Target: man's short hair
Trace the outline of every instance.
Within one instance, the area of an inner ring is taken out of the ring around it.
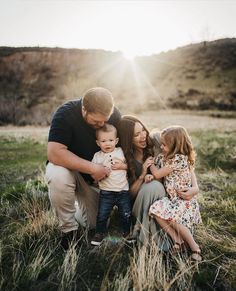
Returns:
[[[109,116],[113,112],[114,104],[112,93],[109,90],[102,87],[94,87],[96,88],[92,88],[85,92],[85,93],[82,99],[82,106],[83,104],[85,110],[89,113],[99,113],[105,116]]]

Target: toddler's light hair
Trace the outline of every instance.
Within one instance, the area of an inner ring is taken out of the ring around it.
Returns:
[[[96,138],[98,141],[99,135],[100,133],[105,132],[114,132],[116,138],[117,136],[117,131],[116,127],[110,124],[106,123],[102,126],[103,127],[97,129],[96,132]]]
[[[165,128],[161,133],[161,137],[169,148],[169,153],[167,154],[167,158],[173,158],[175,154],[180,154],[187,155],[189,164],[192,167],[194,167],[196,154],[193,148],[193,143],[192,145],[191,139],[185,128],[181,126],[175,125]]]

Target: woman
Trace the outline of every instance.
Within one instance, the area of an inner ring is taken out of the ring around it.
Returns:
[[[120,143],[127,161],[130,190],[133,200],[133,215],[135,216],[136,220],[134,227],[133,235],[140,243],[144,244],[148,243],[150,239],[154,240],[161,250],[168,250],[170,247],[170,240],[161,230],[154,220],[150,218],[148,214],[150,206],[153,202],[166,196],[165,190],[161,182],[154,180],[148,183],[144,183],[144,178],[148,172],[150,165],[153,164],[153,146],[157,147],[157,132],[153,136],[155,139],[155,143],[150,139],[149,132],[142,122],[137,117],[125,115],[121,119],[118,128]],[[193,172],[192,174],[192,185],[195,187],[189,188],[187,192],[180,192],[179,194],[182,198],[187,200],[192,198],[198,191],[196,184],[196,178]],[[154,151],[159,151],[156,147]]]

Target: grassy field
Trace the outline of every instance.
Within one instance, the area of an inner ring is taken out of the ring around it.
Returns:
[[[111,224],[116,226],[110,230],[113,237],[100,247],[91,247],[89,243],[90,233],[81,229],[82,236],[79,247],[72,246],[66,253],[60,247],[60,233],[55,217],[52,212],[47,194],[47,187],[43,179],[46,156],[46,142],[47,128],[19,128],[5,127],[0,128],[0,196],[1,202],[0,225],[1,230],[0,253],[0,290],[123,290],[235,290],[236,286],[236,167],[236,119],[232,119],[177,113],[169,115],[165,113],[152,113],[140,116],[152,129],[156,123],[161,128],[172,123],[177,123],[186,125],[192,136],[198,155],[196,171],[200,188],[199,201],[204,224],[196,230],[195,236],[202,249],[204,261],[197,265],[192,264],[188,258],[189,254],[185,252],[181,255],[162,254],[151,242],[148,246],[132,248],[117,239],[117,214],[113,215]]]

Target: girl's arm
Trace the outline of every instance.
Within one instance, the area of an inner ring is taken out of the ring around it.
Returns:
[[[191,177],[192,187],[190,187],[184,191],[177,191],[177,192],[179,196],[180,197],[185,200],[190,200],[196,195],[199,193],[199,189],[196,177],[194,170],[191,170]]]
[[[150,170],[155,179],[159,179],[164,177],[171,173],[174,170],[169,167],[163,167],[159,169],[153,164],[152,166],[151,164]]]
[[[142,168],[142,172],[141,174],[134,182],[130,187],[130,191],[132,198],[134,198],[136,197],[139,190],[140,190],[141,186],[144,182],[145,177],[147,173],[148,168],[153,164],[153,157],[150,157],[146,159],[146,160],[143,164]]]

